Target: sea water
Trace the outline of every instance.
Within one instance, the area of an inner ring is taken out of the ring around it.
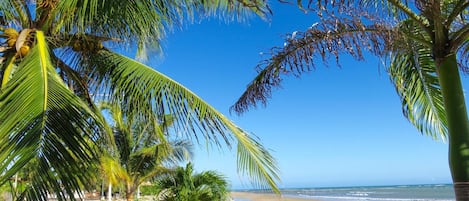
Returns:
[[[452,185],[448,184],[438,185],[433,184],[431,185],[409,185],[387,186],[352,187],[324,188],[312,188],[290,189],[283,189],[282,193],[284,197],[295,197],[308,198],[326,201],[401,201],[454,201],[455,199]]]

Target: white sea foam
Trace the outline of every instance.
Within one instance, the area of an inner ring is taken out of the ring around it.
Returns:
[[[374,193],[372,192],[365,192],[357,191],[353,191],[346,194],[347,195],[354,196],[365,197],[370,196],[368,195]]]
[[[364,187],[331,188],[322,188],[298,189],[284,190],[283,194],[287,196],[317,199],[327,201],[349,201],[353,200],[362,201],[455,201],[452,185],[400,185],[398,186],[386,186]]]
[[[436,199],[426,198],[422,199],[406,198],[375,198],[365,197],[361,197],[349,196],[351,197],[343,196],[304,196],[304,198],[309,198],[318,199],[326,201],[346,201],[350,200],[371,201],[455,201],[451,199]]]

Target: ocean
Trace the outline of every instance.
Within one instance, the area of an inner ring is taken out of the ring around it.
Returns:
[[[327,201],[395,201],[454,201],[455,199],[452,184],[432,184],[430,185],[408,185],[386,186],[349,187],[325,188],[312,188],[290,189],[286,189],[282,190],[282,194],[285,196],[309,198]]]

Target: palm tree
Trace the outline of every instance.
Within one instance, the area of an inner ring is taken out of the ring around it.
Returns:
[[[163,121],[166,125],[160,125],[156,122],[142,122],[137,117],[124,115],[118,105],[111,105],[103,103],[100,108],[109,110],[114,123],[113,130],[113,135],[114,143],[108,144],[108,155],[103,156],[101,160],[102,169],[108,177],[109,184],[115,184],[123,181],[127,200],[133,200],[135,192],[142,183],[156,176],[169,172],[171,166],[177,165],[177,163],[187,160],[192,156],[190,143],[186,141],[176,141],[166,142],[167,132],[163,133],[171,124],[172,120]],[[172,119],[168,115],[166,119]],[[160,136],[161,132],[166,136]],[[108,195],[113,192],[108,192]]]
[[[468,10],[469,4],[468,0],[421,0],[409,1],[387,0],[340,0],[336,1],[318,0],[309,0],[307,9],[301,5],[305,2],[298,1],[301,10],[316,12],[319,20],[303,32],[295,32],[286,39],[285,46],[273,48],[270,58],[258,64],[259,72],[236,103],[232,106],[232,110],[242,114],[251,106],[256,106],[259,102],[265,105],[273,90],[279,86],[283,77],[287,75],[300,75],[315,68],[317,63],[316,57],[324,62],[332,56],[336,58],[337,64],[341,54],[348,54],[358,60],[364,59],[364,51],[368,51],[377,56],[385,59],[390,78],[402,102],[404,116],[422,133],[449,141],[449,159],[457,200],[469,200],[469,127],[465,101],[458,70],[466,72],[468,68],[469,36]]]
[[[157,181],[160,192],[159,198],[166,201],[225,201],[229,199],[228,183],[224,177],[216,172],[212,171],[206,171],[199,173],[194,173],[193,167],[191,163],[188,163],[185,168],[183,167],[179,167],[172,173],[165,177],[164,177]]]
[[[53,192],[62,200],[67,198],[74,199],[72,195],[93,180],[92,170],[97,168],[100,152],[99,145],[105,141],[105,123],[94,105],[95,101],[107,100],[112,103],[118,103],[126,114],[143,114],[142,120],[150,119],[154,114],[160,118],[169,113],[174,116],[176,130],[189,136],[197,136],[217,145],[237,143],[240,173],[247,173],[255,185],[272,188],[277,191],[276,183],[279,179],[275,160],[258,141],[185,87],[148,66],[113,51],[106,47],[136,47],[138,56],[142,57],[148,52],[158,50],[160,40],[168,31],[184,22],[210,15],[235,16],[242,17],[249,13],[265,16],[269,14],[269,9],[263,0],[212,1],[74,0],[1,0],[0,8],[0,185],[6,182],[24,167],[36,163],[31,184],[22,196],[30,200],[45,200],[49,192]]]

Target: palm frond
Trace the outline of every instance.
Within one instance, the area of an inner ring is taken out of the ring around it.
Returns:
[[[359,19],[345,19],[330,21],[326,20],[313,25],[307,32],[295,32],[295,36],[287,37],[284,47],[276,47],[272,49],[271,58],[263,61],[257,66],[258,70],[258,74],[248,86],[246,90],[238,100],[230,109],[240,114],[247,111],[250,106],[256,107],[258,102],[266,105],[273,89],[278,88],[284,76],[292,74],[298,77],[301,73],[310,71],[315,68],[316,59],[321,59],[324,64],[327,64],[327,60],[334,56],[338,65],[339,56],[343,54],[348,54],[358,60],[363,60],[363,52],[367,50],[376,55],[383,55],[394,47],[392,41],[397,39],[397,35],[392,28],[385,24],[378,23],[367,25]]]
[[[420,15],[421,12],[429,7],[426,0],[418,0],[410,2],[409,1],[389,0],[361,0],[357,1],[353,0],[336,0],[332,1],[324,0],[307,0],[308,9],[317,12],[318,16],[322,19],[325,17],[334,18],[341,15],[350,16],[355,16],[370,15],[375,19],[373,20],[380,19],[392,23],[396,23],[402,20],[411,19],[429,34],[431,33],[429,20],[424,16]],[[304,1],[298,0],[297,2],[301,10],[305,10],[303,8]],[[447,4],[453,4],[457,1],[443,1]]]
[[[12,26],[20,26],[21,24],[20,20],[21,19],[17,18],[17,13],[15,12],[15,8],[11,1],[1,1],[0,4],[0,15],[2,22],[0,25],[5,26],[7,25]]]
[[[5,22],[9,22],[8,26],[19,27],[23,26],[24,27],[28,26],[31,21],[31,16],[29,12],[29,8],[27,6],[25,1],[3,1],[1,2],[0,3],[0,15],[3,19]],[[1,23],[5,25],[7,23]]]
[[[168,142],[165,140],[160,140],[159,132],[162,132],[161,129],[153,127],[161,127],[156,123],[148,122],[140,118],[139,113],[132,114],[124,113],[121,109],[119,104],[104,101],[99,104],[101,111],[107,110],[112,118],[113,124],[113,132],[115,143],[109,147],[110,152],[115,154],[105,156],[101,158],[101,170],[107,175],[109,182],[114,183],[119,179],[125,180],[127,190],[133,189],[138,186],[143,182],[154,177],[158,174],[164,174],[170,170],[165,167],[167,160],[176,163],[186,159],[190,155],[190,145],[185,142]],[[133,184],[133,187],[128,186]]]
[[[52,192],[56,193],[59,198],[64,199],[70,195],[69,199],[73,199],[73,193],[80,190],[83,185],[92,180],[92,173],[87,171],[96,164],[97,151],[93,141],[99,138],[99,134],[101,129],[99,120],[82,100],[69,90],[60,79],[51,63],[44,35],[41,31],[36,31],[36,45],[18,66],[18,70],[0,93],[0,145],[0,183],[4,183],[29,163],[34,162],[38,164],[30,184],[22,195],[32,200],[46,200],[47,193]]]
[[[469,41],[469,24],[467,19],[466,20],[462,19],[460,23],[462,24],[460,24],[454,25],[453,28],[455,31],[450,33],[450,37],[452,38],[452,49],[456,49],[464,45],[465,42],[466,44],[468,39]],[[468,16],[465,17],[468,18],[469,20],[469,16]],[[469,11],[468,10],[468,15],[469,15]]]
[[[149,44],[150,47],[159,49],[159,41],[164,34],[165,26],[163,17],[155,8],[152,1],[103,1],[91,0],[87,1],[77,0],[71,0],[69,1],[60,1],[57,7],[57,13],[64,14],[58,18],[62,20],[66,30],[76,30],[77,36],[83,36],[86,34],[98,35],[104,37],[115,38],[120,39],[128,43],[133,42],[137,42],[140,44]]]
[[[469,6],[469,2],[468,2],[465,0],[454,0],[452,1],[446,1],[444,2],[448,4],[444,7],[448,7],[451,8],[446,21],[445,24],[448,28],[449,27],[456,21],[458,21],[457,18],[462,18],[463,21],[467,20],[467,16],[469,13],[467,13],[467,9]],[[465,11],[463,10],[466,10],[466,13],[464,13]]]
[[[165,166],[174,165],[187,160],[192,157],[192,148],[190,143],[186,141],[175,141],[173,142],[169,142],[169,144],[157,144],[143,148],[134,152],[130,155],[130,159],[127,165],[131,172],[136,173],[141,177],[150,178],[156,175],[151,175],[159,172],[162,170],[166,169]]]
[[[17,65],[15,63],[16,59],[16,55],[14,54],[9,54],[5,55],[6,59],[2,67],[2,80],[1,85],[2,89],[3,89],[11,78],[13,74],[17,69]]]
[[[194,172],[192,164],[188,163],[185,167],[177,167],[175,171],[158,180],[158,185],[161,191],[159,196],[164,197],[168,200],[184,200],[226,200],[229,194],[228,187],[228,183],[223,175],[213,171],[206,171],[199,173]]]
[[[403,13],[401,8],[397,7],[393,3],[398,1],[390,0],[358,0],[360,1],[352,0],[336,0],[332,1],[324,0],[310,0],[306,1],[300,0],[295,0],[301,10],[307,11],[309,10],[316,11],[319,15],[319,17],[323,17],[323,11],[327,14],[340,14],[355,15],[357,11],[364,11],[373,12],[378,15],[382,17],[388,16],[401,17]],[[408,5],[407,2],[403,2],[401,6],[407,8]],[[307,9],[303,8],[306,7]]]
[[[162,166],[159,166],[145,173],[145,175],[140,175],[138,180],[137,180],[134,182],[138,185],[134,185],[137,186],[141,184],[146,181],[150,181],[156,179],[154,178],[165,176],[173,172],[174,170],[174,169]]]
[[[432,51],[428,48],[420,46],[415,43],[409,43],[410,47],[408,51],[395,52],[391,57],[391,63],[388,70],[391,80],[395,87],[398,94],[401,99],[404,116],[422,133],[431,136],[435,139],[440,138],[446,141],[448,133],[446,116],[443,103],[443,99],[437,75],[435,63],[432,57]]]
[[[101,157],[100,162],[101,166],[101,170],[107,178],[107,181],[115,185],[119,183],[119,181],[123,180],[127,180],[131,179],[129,174],[122,166],[116,158],[109,156],[105,155]]]
[[[136,61],[118,54],[113,53],[103,49],[94,59],[93,63],[98,64],[101,69],[105,68],[104,72],[109,72],[101,76],[108,77],[109,83],[101,83],[106,86],[112,86],[110,91],[113,93],[108,96],[112,102],[120,103],[124,113],[133,114],[141,113],[146,114],[152,114],[156,113],[162,120],[165,115],[170,114],[174,117],[174,127],[176,132],[185,133],[190,139],[194,136],[198,139],[198,135],[202,134],[206,141],[221,145],[219,137],[229,146],[234,136],[237,141],[240,153],[238,161],[243,164],[241,167],[246,169],[247,174],[252,171],[253,181],[261,186],[270,186],[278,191],[275,182],[279,180],[276,163],[268,151],[258,143],[252,140],[251,136],[247,133],[239,128],[219,112],[189,90],[173,80],[149,67]],[[96,78],[96,80],[102,80],[102,78]]]
[[[201,200],[227,200],[229,192],[228,187],[228,182],[224,176],[214,171],[205,171],[194,175],[194,187],[200,191],[199,196]]]
[[[94,34],[102,36],[122,39],[127,44],[137,45],[137,55],[144,58],[147,50],[160,50],[160,39],[164,36],[166,31],[170,30],[175,26],[180,27],[184,21],[192,21],[194,16],[201,17],[209,16],[215,14],[219,14],[228,13],[225,17],[232,16],[236,13],[241,18],[253,11],[259,15],[264,16],[271,12],[264,0],[245,0],[229,1],[225,0],[207,1],[194,1],[190,0],[178,1],[147,1],[139,0],[135,1],[117,0],[108,1],[94,0],[69,0],[59,2],[55,11],[57,15],[57,25],[63,26],[56,26],[56,32],[62,29],[75,32],[79,35],[90,34]]]
[[[258,188],[265,188],[267,183],[275,193],[281,193],[277,187],[275,182],[280,180],[278,173],[277,165],[275,160],[265,147],[260,143],[252,137],[244,134],[240,134],[244,136],[238,138],[237,154],[238,166],[238,172],[243,175],[247,175],[251,180],[253,185]]]
[[[60,69],[60,73],[61,77],[66,83],[72,91],[73,91],[80,97],[85,100],[90,104],[88,105],[93,105],[93,104],[89,90],[89,87],[87,86],[86,79],[78,72],[70,66],[65,63],[65,62],[58,58],[53,54],[52,56],[52,60],[56,63],[56,66]]]

